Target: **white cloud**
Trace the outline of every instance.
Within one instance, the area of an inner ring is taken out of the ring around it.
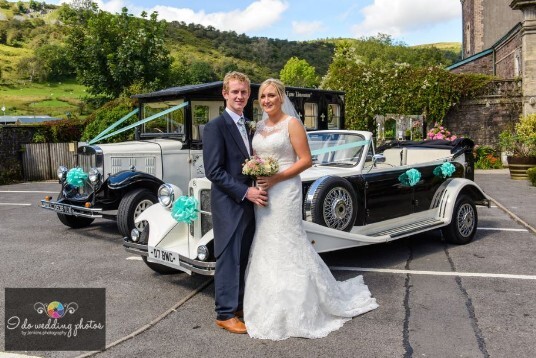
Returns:
[[[137,15],[144,11],[150,14],[154,11],[158,12],[158,18],[169,21],[182,21],[186,23],[191,23],[200,24],[204,26],[212,26],[223,31],[234,31],[238,33],[244,33],[259,30],[270,26],[279,20],[288,7],[287,1],[283,0],[257,0],[253,2],[244,9],[237,9],[227,12],[206,12],[203,10],[197,12],[189,8],[180,8],[168,6],[158,5],[151,8],[145,8],[134,5],[124,0],[112,0],[108,1],[98,0],[92,0],[97,4],[100,9],[113,13],[120,13],[123,7],[127,7],[129,13]],[[73,0],[59,0],[62,2],[70,2]]]
[[[288,7],[287,2],[280,0],[257,0],[244,9],[238,9],[227,12],[219,12],[207,13],[203,11],[196,12],[190,9],[184,8],[178,8],[158,5],[151,9],[147,10],[148,14],[157,10],[160,19],[164,19],[168,21],[182,21],[186,23],[194,23],[206,26],[212,26],[220,30],[227,31],[234,31],[238,33],[244,33],[261,29],[268,27],[279,20]]]
[[[368,36],[373,36],[379,33],[387,34],[396,37],[418,30],[424,30],[432,27],[438,23],[446,22],[461,17],[461,5],[459,0],[442,0],[438,1],[426,0],[374,0],[374,3],[364,8],[362,12],[364,16],[364,20],[360,23],[353,26],[352,31],[355,37]]]
[[[323,23],[320,21],[305,22],[303,21],[292,21],[292,28],[294,33],[301,35],[311,35],[324,29]]]

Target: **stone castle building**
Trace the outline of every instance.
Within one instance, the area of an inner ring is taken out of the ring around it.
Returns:
[[[443,121],[454,133],[470,136],[476,144],[492,146],[498,148],[498,137],[500,132],[511,129],[521,114],[536,113],[536,0],[460,0],[462,8],[463,37],[462,42],[462,60],[447,68],[454,73],[479,73],[493,76],[497,79],[477,98],[464,101],[450,111]]]

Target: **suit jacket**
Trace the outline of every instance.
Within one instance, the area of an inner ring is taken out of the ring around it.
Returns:
[[[242,166],[249,155],[236,124],[225,110],[220,116],[210,121],[205,126],[203,134],[203,158],[206,177],[212,182],[211,197],[211,204],[212,220],[214,231],[215,255],[217,259],[234,236],[239,228],[254,219],[254,212],[253,203],[244,198],[247,189],[252,183],[252,179],[242,174]],[[249,143],[251,148],[251,137],[248,132]]]

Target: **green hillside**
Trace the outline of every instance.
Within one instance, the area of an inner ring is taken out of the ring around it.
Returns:
[[[352,41],[369,62],[399,61],[419,65],[439,64],[448,65],[455,62],[461,47],[456,43],[427,45],[414,49],[392,43],[390,39],[381,38],[368,41],[352,39],[334,39],[303,42],[253,37],[194,24],[172,22],[167,24],[165,41],[173,61],[172,68],[175,75],[196,66],[210,72],[203,77],[203,81],[218,80],[230,69],[236,69],[247,73],[255,83],[270,77],[279,77],[279,72],[292,56],[307,60],[321,78],[327,73],[337,43],[341,41]],[[10,2],[0,0],[0,105],[6,106],[6,115],[21,114],[45,114],[64,118],[69,113],[81,117],[87,116],[92,109],[86,105],[88,96],[85,88],[77,83],[74,75],[53,81],[39,79],[35,71],[35,54],[46,45],[66,46],[64,40],[68,29],[58,20],[61,7],[35,2]],[[186,84],[171,76],[169,86]]]

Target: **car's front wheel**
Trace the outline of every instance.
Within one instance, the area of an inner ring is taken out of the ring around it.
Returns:
[[[136,227],[141,232],[147,223],[144,221],[139,223],[135,223],[135,219],[145,210],[150,206],[157,202],[158,200],[155,194],[148,190],[143,188],[128,192],[121,201],[118,208],[117,217],[117,225],[120,232],[123,236],[129,236],[133,228]]]
[[[94,218],[81,217],[77,216],[61,214],[62,213],[57,213],[57,215],[60,221],[61,222],[65,225],[72,228],[76,229],[86,227],[90,225],[94,220]]]
[[[353,187],[346,179],[338,177],[331,177],[327,176],[319,179],[311,186],[307,195],[307,201],[306,205],[311,216],[312,222],[325,226],[343,231],[351,231],[354,225],[357,215],[358,204],[357,201],[357,196]]]
[[[442,229],[443,236],[447,242],[454,244],[466,244],[472,241],[477,229],[478,217],[476,207],[472,200],[467,195],[460,195],[457,199],[455,205],[451,222],[450,224]]]
[[[152,270],[157,273],[164,275],[181,273],[182,271],[169,267],[164,265],[151,262],[148,261],[146,256],[142,256],[142,259],[147,266]],[[141,233],[139,243],[147,246],[149,237],[150,230],[150,226],[151,225],[147,224]]]

